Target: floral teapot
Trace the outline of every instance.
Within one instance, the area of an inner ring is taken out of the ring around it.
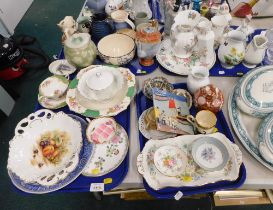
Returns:
[[[199,12],[192,10],[186,10],[184,11],[178,12],[177,16],[174,19],[174,23],[171,28],[170,36],[171,44],[175,56],[181,58],[186,58],[191,56],[193,51],[193,49],[196,43],[196,35],[193,29],[199,22],[201,17]]]

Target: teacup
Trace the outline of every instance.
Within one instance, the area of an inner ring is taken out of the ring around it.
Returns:
[[[129,27],[133,29],[134,30],[135,30],[135,26],[133,22],[132,21],[128,19],[129,13],[125,12],[127,11],[122,10],[118,10],[111,13],[111,18],[113,19],[115,28],[117,30],[125,28],[129,28]]]
[[[149,22],[149,18],[147,13],[143,12],[138,12],[135,16],[135,24],[136,28],[139,24],[143,23],[145,23]]]
[[[197,130],[199,133],[204,134],[210,134],[214,132],[216,123],[217,121],[216,115],[212,112],[208,110],[202,110],[197,113],[195,119],[192,115],[188,115],[187,117],[187,121],[193,125]]]

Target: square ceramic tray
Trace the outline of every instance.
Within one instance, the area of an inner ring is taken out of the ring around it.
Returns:
[[[216,51],[216,61],[212,68],[210,70],[210,76],[230,77],[240,77],[249,71],[250,69],[246,67],[241,63],[238,65],[237,65],[232,69],[226,69],[222,67],[219,60],[217,55],[218,51],[217,49]],[[256,29],[252,35],[250,35],[250,39],[249,41],[256,35],[261,33],[264,29]],[[176,75],[176,74],[169,71],[164,68],[165,67],[160,66],[160,69],[165,73],[169,75]],[[262,62],[261,64],[257,66],[257,67],[264,64]],[[233,28],[235,28],[234,26]]]
[[[164,188],[160,190],[154,190],[148,185],[144,179],[143,180],[144,186],[147,192],[154,197],[161,199],[173,199],[177,192],[180,191],[184,194],[182,195],[185,196],[196,194],[212,192],[225,189],[231,189],[240,187],[244,182],[246,178],[246,170],[244,164],[241,164],[239,176],[235,181],[221,181],[211,184],[195,187],[179,187],[181,188],[170,187]],[[234,142],[234,140],[222,111],[217,114],[217,122],[216,126],[219,132],[225,134],[227,138]],[[138,119],[142,112],[148,108],[153,106],[153,101],[145,97],[142,91],[137,94],[136,99],[137,111]],[[139,131],[139,137],[140,149],[142,150],[147,140]],[[181,88],[186,89],[186,83],[177,83],[179,84],[174,84],[174,88]],[[190,111],[194,116],[196,112],[196,109],[193,106]]]

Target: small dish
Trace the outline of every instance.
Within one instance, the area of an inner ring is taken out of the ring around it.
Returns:
[[[193,100],[191,95],[187,90],[183,89],[175,89],[174,88],[173,93],[179,96],[183,96],[186,97],[187,101],[187,102],[189,109],[193,106],[192,105]]]
[[[179,175],[185,170],[187,163],[187,157],[183,151],[176,147],[174,146],[166,145],[157,149],[154,154],[154,163],[157,169],[163,174],[167,176],[174,177]]]
[[[76,67],[75,67],[69,63],[68,62],[66,59],[59,59],[61,60],[56,60],[51,63],[48,68],[49,68],[49,70],[52,74],[61,76],[65,76],[69,75],[73,73],[77,70]]]
[[[151,107],[143,112],[139,118],[139,129],[142,135],[147,139],[155,139],[159,140],[162,139],[171,138],[177,136],[177,134],[160,131],[156,130],[156,125],[155,118],[151,119],[152,116],[148,114],[152,111],[153,111],[153,107]],[[153,125],[151,128],[151,123],[148,127],[147,122],[148,121],[154,121]]]
[[[168,82],[168,80],[166,78],[162,77],[155,77],[151,79],[150,78],[144,81],[143,90],[144,95],[148,98],[151,99],[153,98],[153,93],[152,89],[154,88],[158,88],[159,90],[163,90],[168,92],[172,92],[174,88],[172,84]]]
[[[61,108],[67,105],[66,102],[66,95],[64,95],[60,98],[56,99],[52,99],[45,97],[40,97],[40,95],[38,95],[38,101],[40,105],[47,109],[52,109],[52,110]]]
[[[122,34],[111,34],[101,39],[98,44],[98,53],[101,59],[106,63],[119,66],[122,65],[128,64],[134,57],[135,53],[135,49],[136,49],[134,40],[129,36]]]
[[[96,144],[101,144],[106,142],[110,142],[111,140],[115,135],[116,129],[116,125],[117,127],[115,120],[112,118],[100,118],[90,121],[87,129],[86,131],[87,140]]]
[[[40,98],[44,97],[52,99],[58,99],[62,97],[65,94],[69,84],[69,80],[62,76],[59,76],[56,75],[49,77],[43,81],[42,82],[39,87],[39,96]]]
[[[226,165],[229,159],[229,153],[226,147],[222,142],[215,138],[211,137],[203,137],[195,140],[192,144],[192,156],[195,162],[202,168],[209,171],[219,171],[223,169]]]

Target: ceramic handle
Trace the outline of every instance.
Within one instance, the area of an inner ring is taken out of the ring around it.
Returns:
[[[141,152],[137,157],[137,168],[139,173],[143,175],[144,175],[143,160],[143,155]]]
[[[231,146],[235,153],[236,157],[237,164],[240,165],[242,164],[242,153],[239,148],[236,144],[232,143]]]
[[[129,26],[130,24],[130,26],[134,31],[135,29],[135,25],[130,19],[126,19],[125,21]]]
[[[25,131],[26,128],[33,122],[37,120],[48,119],[52,118],[52,117],[54,114],[55,113],[51,111],[46,109],[42,109],[38,111],[29,115],[27,118],[21,120],[17,125],[15,129],[15,135],[22,135]]]

